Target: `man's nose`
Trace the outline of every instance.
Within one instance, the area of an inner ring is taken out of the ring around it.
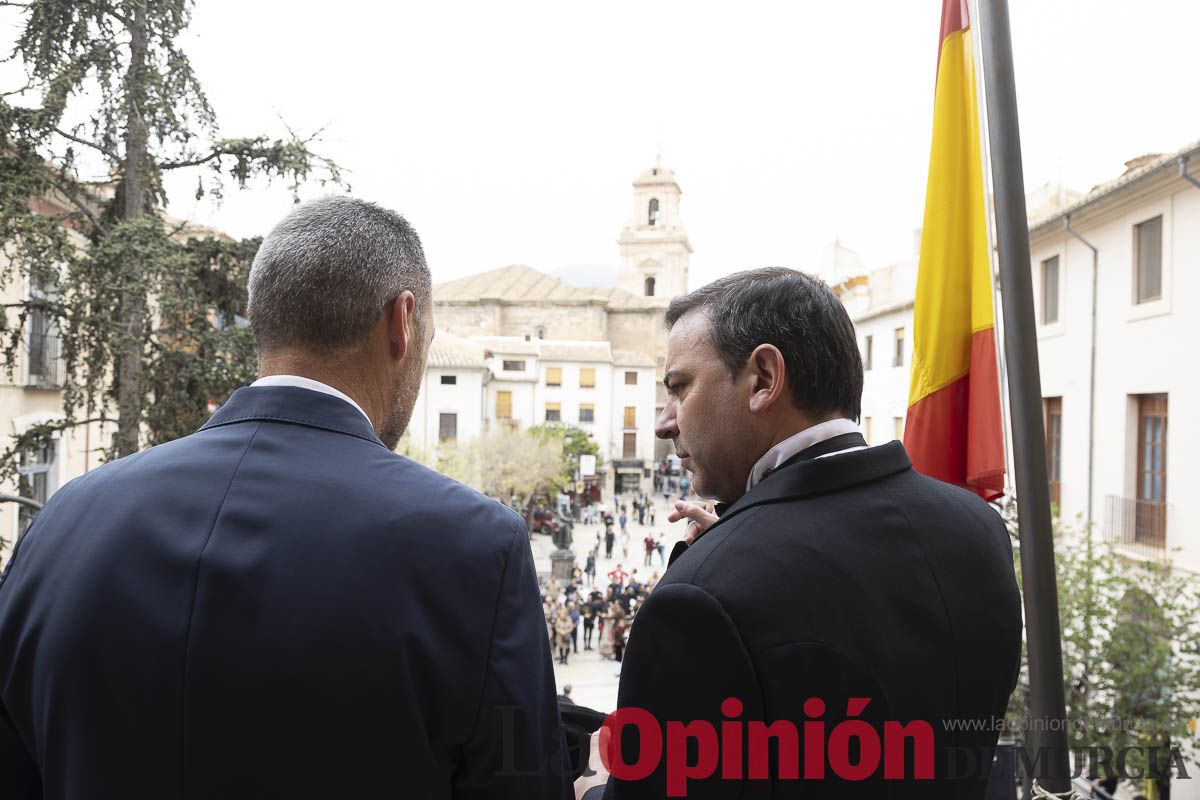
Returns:
[[[668,402],[657,420],[655,430],[656,437],[662,439],[674,439],[678,434],[673,404]]]

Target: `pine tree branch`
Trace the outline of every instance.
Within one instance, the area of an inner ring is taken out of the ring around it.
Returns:
[[[158,165],[160,170],[165,171],[182,168],[202,165],[222,156],[223,155],[231,155],[230,152],[222,150],[214,150],[203,157],[189,160],[172,162],[165,162]]]
[[[65,196],[77,210],[85,216],[97,230],[103,234],[107,234],[108,228],[102,223],[92,210],[87,207],[71,190],[69,187],[53,179],[50,179],[50,184]]]
[[[94,142],[80,138],[56,127],[52,130],[57,134],[69,140],[93,149],[111,159],[118,162],[121,161],[121,157],[116,153]]]

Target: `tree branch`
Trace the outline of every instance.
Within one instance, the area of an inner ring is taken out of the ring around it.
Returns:
[[[218,158],[223,155],[232,155],[227,151],[215,150],[203,157],[184,161],[168,162],[162,163],[158,165],[160,170],[164,171],[188,167],[198,166]]]
[[[121,159],[119,155],[91,141],[80,138],[55,127],[53,131],[64,138],[93,149],[99,152],[109,158],[119,162]]]
[[[101,223],[92,210],[87,207],[68,187],[51,178],[50,182],[52,186],[60,191],[92,224],[96,229],[102,233],[106,234],[108,230],[107,226]]]

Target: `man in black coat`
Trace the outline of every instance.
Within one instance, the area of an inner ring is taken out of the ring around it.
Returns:
[[[854,328],[843,306],[824,284],[792,269],[766,269],[731,275],[672,302],[667,314],[666,406],[658,422],[658,436],[672,440],[699,496],[718,500],[717,514],[695,503],[679,503],[673,520],[690,517],[691,545],[678,544],[666,573],[637,614],[623,663],[618,704],[626,723],[614,726],[621,749],[605,796],[619,798],[767,798],[982,798],[998,729],[1018,672],[1021,618],[1009,537],[998,513],[969,491],[916,474],[900,442],[869,448],[857,429],[863,373]]]
[[[550,654],[526,526],[514,511],[393,452],[412,412],[433,333],[430,277],[416,234],[399,215],[352,198],[330,197],[297,207],[263,242],[250,273],[250,310],[263,378],[234,395],[193,435],[105,465],[61,488],[21,540],[0,587],[0,799],[113,800],[308,798],[562,798],[571,790]]]

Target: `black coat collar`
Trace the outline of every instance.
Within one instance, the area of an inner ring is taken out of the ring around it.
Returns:
[[[246,421],[272,421],[285,422],[319,428],[358,437],[383,446],[368,420],[350,404],[340,398],[310,389],[288,386],[251,386],[237,389],[200,430]]]
[[[766,473],[763,479],[737,501],[728,505],[718,504],[717,511],[720,519],[698,536],[697,540],[721,524],[745,510],[763,504],[841,490],[859,484],[868,483],[911,468],[911,463],[902,444],[896,441],[887,444],[846,453],[831,459],[816,460],[821,456],[854,447],[866,447],[866,442],[858,432],[850,432],[818,443],[800,452],[779,467]],[[668,567],[689,547],[680,541],[673,549]]]

